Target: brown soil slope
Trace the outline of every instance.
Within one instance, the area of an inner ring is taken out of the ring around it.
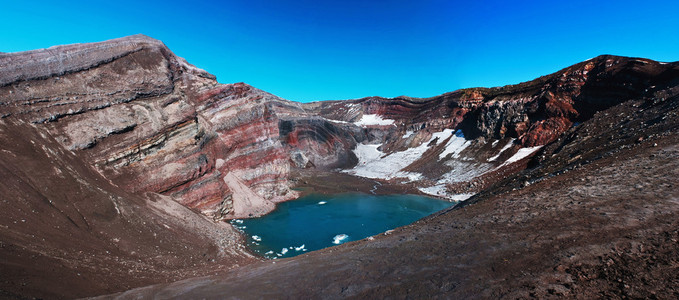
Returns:
[[[50,136],[33,126],[8,120],[0,120],[0,138],[3,142],[0,153],[0,255],[0,298],[74,298],[124,290],[137,286],[214,273],[220,269],[254,261],[240,246],[239,236],[230,226],[213,221],[180,205],[167,197],[156,194],[132,195],[113,185],[71,152],[65,150]]]

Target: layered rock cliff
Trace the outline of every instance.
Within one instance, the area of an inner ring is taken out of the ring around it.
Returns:
[[[505,87],[465,89],[426,99],[404,97],[327,101],[304,104],[285,100],[243,83],[219,84],[213,76],[176,56],[161,42],[142,35],[91,44],[78,44],[18,53],[0,53],[0,134],[5,142],[0,148],[0,172],[6,180],[0,184],[1,217],[0,248],[4,280],[0,296],[73,297],[99,294],[145,284],[207,274],[256,260],[244,251],[233,228],[218,220],[262,215],[273,209],[276,203],[295,198],[300,176],[353,176],[454,200],[464,200],[479,192],[478,196],[462,204],[485,203],[467,213],[461,208],[379,241],[374,253],[365,242],[343,248],[339,262],[348,265],[354,256],[372,260],[366,270],[393,270],[401,255],[418,248],[443,266],[457,262],[441,258],[452,252],[494,268],[491,262],[466,251],[461,236],[468,233],[480,249],[504,249],[483,254],[496,260],[518,251],[520,244],[498,244],[482,236],[484,231],[461,231],[477,224],[476,218],[489,224],[499,220],[511,229],[496,232],[498,240],[540,238],[523,234],[542,227],[537,204],[526,210],[530,197],[522,192],[527,186],[541,186],[540,198],[550,197],[547,190],[557,188],[566,193],[567,187],[551,183],[552,178],[582,167],[587,178],[597,177],[595,160],[610,164],[613,156],[640,145],[662,144],[665,150],[653,152],[666,164],[674,151],[676,103],[679,92],[679,64],[613,56],[600,56],[528,82]],[[370,277],[371,286],[356,286],[355,277],[339,268],[325,279],[341,280],[355,292],[337,286],[339,295],[384,295],[379,278]],[[240,274],[252,282],[259,269],[275,280],[290,270],[283,263],[276,269],[259,264],[254,271],[240,270],[227,276],[227,286]],[[329,251],[301,263],[305,270],[318,271],[312,262],[335,268]],[[463,278],[444,279],[417,273],[412,278],[428,278],[445,293]],[[641,177],[649,175],[633,167],[648,162],[627,152],[625,169]],[[654,208],[674,209],[667,193],[657,197]],[[554,197],[552,218],[571,213]],[[463,246],[451,248],[436,242],[440,233]],[[669,171],[661,168],[664,178],[647,178],[647,184],[668,184]],[[426,240],[421,247],[399,246],[402,239]],[[58,287],[59,278],[82,289],[80,293]],[[595,202],[592,206],[621,213],[615,205]],[[523,200],[521,207],[500,196],[509,193]],[[626,217],[625,230],[636,233],[635,221]],[[425,258],[402,263],[431,267]],[[654,233],[668,231],[667,226],[653,223]],[[602,198],[608,193],[623,200],[622,194],[595,190]],[[296,279],[309,283],[317,277],[301,275]],[[550,238],[558,234],[549,227],[542,234]],[[554,259],[543,251],[539,261]],[[581,242],[584,247],[596,239],[587,237]],[[454,268],[454,272],[467,275],[468,269]],[[540,240],[547,248],[555,242]],[[594,271],[582,269],[583,277]],[[437,294],[422,292],[415,295],[428,296]],[[609,245],[598,241],[597,249]],[[100,270],[112,270],[108,277]]]
[[[557,138],[576,123],[586,120],[595,112],[632,98],[654,95],[668,88],[676,77],[676,67],[644,59],[601,56],[526,83],[498,88],[478,88],[462,90],[427,99],[400,97],[389,99],[374,97],[355,100],[302,104],[285,100],[245,84],[219,84],[213,76],[177,57],[159,41],[143,36],[135,36],[100,43],[62,46],[42,50],[0,55],[3,71],[0,80],[1,109],[3,118],[19,119],[37,124],[54,135],[63,146],[80,154],[106,178],[132,192],[150,191],[172,196],[181,203],[216,219],[261,215],[271,210],[277,202],[295,198],[298,194],[291,190],[291,168],[311,168],[321,170],[348,169],[351,174],[383,180],[410,182],[426,193],[458,200],[479,191],[493,181],[522,168],[513,164]],[[390,165],[380,173],[370,172],[380,165]]]
[[[0,81],[1,109],[3,118],[23,120],[36,124],[54,135],[63,146],[83,157],[109,180],[133,193],[150,191],[170,195],[183,204],[218,219],[225,217],[244,217],[263,214],[272,209],[275,202],[295,198],[287,179],[290,167],[290,150],[283,144],[295,146],[298,142],[314,150],[315,166],[336,165],[338,160],[328,156],[347,157],[347,149],[353,145],[348,134],[338,139],[334,135],[343,133],[332,126],[309,117],[300,104],[287,101],[244,84],[219,85],[213,76],[190,65],[170,52],[161,42],[144,36],[134,36],[100,43],[54,47],[49,49],[2,55],[0,59],[3,69]],[[290,130],[294,127],[300,127],[293,133],[303,141],[281,139],[279,130]],[[317,128],[321,136],[310,142],[305,137]],[[308,119],[296,126],[299,117]]]

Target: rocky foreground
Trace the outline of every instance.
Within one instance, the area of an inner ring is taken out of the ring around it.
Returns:
[[[98,43],[72,45],[0,55],[0,169],[0,270],[0,296],[62,298],[102,295],[156,283],[165,283],[131,291],[113,297],[272,297],[282,292],[291,297],[489,297],[677,297],[679,292],[677,213],[679,206],[677,185],[679,63],[662,63],[640,58],[600,56],[529,82],[504,87],[465,89],[426,99],[403,97],[329,101],[304,104],[288,101],[245,84],[219,84],[215,77],[179,58],[159,41],[141,35]],[[297,186],[322,192],[361,191],[422,193],[453,200],[466,200],[450,210],[387,234],[281,261],[262,261],[246,251],[236,230],[221,220],[261,215],[273,210],[275,203],[299,196]]]

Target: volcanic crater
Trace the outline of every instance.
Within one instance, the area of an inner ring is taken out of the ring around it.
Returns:
[[[496,88],[468,88],[429,98],[368,98],[307,103],[289,101],[243,83],[220,84],[214,76],[176,56],[161,41],[138,35],[96,43],[68,45],[17,53],[0,53],[0,212],[0,298],[73,298],[99,296],[106,298],[271,298],[364,298],[391,297],[500,298],[593,297],[679,298],[679,193],[677,187],[679,175],[679,63],[609,55],[598,56],[528,82]],[[263,259],[247,249],[242,235],[226,221],[269,214],[278,204],[311,193],[337,193],[350,191],[381,194],[421,194],[457,202],[455,206],[406,226],[373,237],[277,261]]]

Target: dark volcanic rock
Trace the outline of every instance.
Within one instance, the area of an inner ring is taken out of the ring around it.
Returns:
[[[528,147],[546,144],[554,140],[574,123],[589,119],[594,113],[626,101],[643,97],[652,97],[657,93],[677,85],[679,74],[676,64],[661,63],[645,59],[603,55],[528,82],[496,88],[474,88],[461,90],[426,99],[403,97],[388,99],[373,97],[350,101],[322,103],[316,111],[327,118],[348,121],[356,119],[359,112],[382,115],[388,118],[405,122],[408,128],[461,128],[468,139],[479,137],[500,139],[508,137],[520,139],[522,145]]]

